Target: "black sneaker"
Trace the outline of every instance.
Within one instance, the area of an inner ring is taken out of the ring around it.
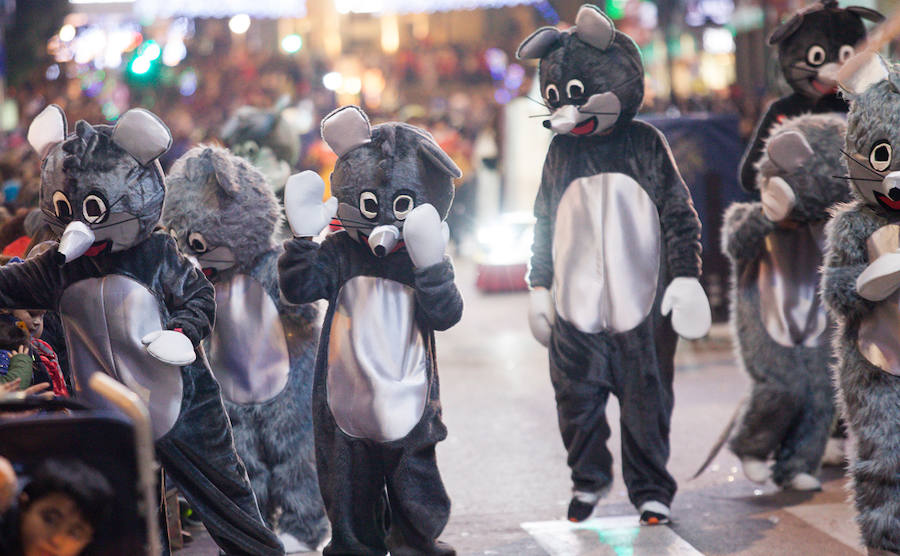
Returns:
[[[640,518],[640,525],[659,525],[668,524],[670,521],[669,517],[666,515],[647,510],[641,513]]]
[[[577,497],[573,497],[570,502],[567,514],[567,519],[571,522],[580,522],[584,521],[590,517],[596,505],[585,502],[581,500]]]

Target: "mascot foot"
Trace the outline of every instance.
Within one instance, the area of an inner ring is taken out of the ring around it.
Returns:
[[[743,471],[746,477],[750,480],[757,483],[765,483],[770,476],[770,471],[766,461],[751,457],[743,457],[741,461]]]
[[[867,556],[897,556],[899,553],[879,548],[867,547]]]
[[[289,533],[278,533],[278,538],[283,544],[286,555],[312,552],[316,551],[316,547],[310,547]]]
[[[786,489],[801,491],[816,491],[821,490],[821,484],[819,480],[810,474],[804,473],[799,473],[790,480],[785,486]]]
[[[828,439],[822,459],[822,464],[828,466],[842,467],[846,464],[845,445],[845,439],[832,437]]]
[[[590,518],[597,504],[610,490],[610,486],[608,486],[596,492],[573,491],[573,496],[568,507],[567,516],[568,521],[573,522],[581,522]]]
[[[670,523],[669,515],[670,511],[669,506],[657,501],[647,501],[641,505],[639,509],[641,525],[661,525]]]

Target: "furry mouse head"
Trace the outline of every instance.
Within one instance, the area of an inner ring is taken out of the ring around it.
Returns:
[[[854,54],[857,45],[866,35],[863,19],[875,22],[881,22],[884,18],[878,11],[858,6],[839,8],[836,0],[827,0],[800,9],[772,32],[768,40],[769,45],[778,45],[779,62],[785,78],[794,91],[815,100],[836,90],[838,69]]]
[[[612,20],[597,8],[590,5],[583,5],[578,12],[574,27],[565,31],[550,27],[541,28],[525,39],[518,49],[517,56],[521,59],[539,59],[540,82],[543,100],[551,112],[550,119],[544,122],[544,126],[559,134],[586,136],[602,134],[610,131],[616,124],[628,122],[635,116],[643,100],[643,67],[638,49],[631,38],[615,29]]]
[[[281,160],[287,162],[291,166],[296,163],[300,152],[300,142],[299,135],[284,117],[283,113],[290,103],[286,97],[279,100],[276,105],[270,108],[262,108],[251,106],[240,106],[225,123],[221,132],[223,142],[230,148],[235,149],[235,147],[250,148],[246,143],[252,143],[258,150],[267,147]]]
[[[52,229],[62,236],[59,252],[66,263],[83,254],[91,256],[104,252],[122,251],[139,243],[149,236],[159,219],[165,195],[164,176],[157,158],[168,150],[173,140],[169,130],[159,118],[144,109],[132,109],[123,114],[115,125],[91,125],[84,121],[77,122],[74,133],[67,134],[66,118],[61,108],[52,104],[34,119],[29,129],[28,140],[42,158],[40,207]]]
[[[846,167],[856,194],[866,203],[893,213],[900,213],[900,157],[894,157],[894,149],[900,149],[900,70],[897,66],[889,67],[877,54],[863,53],[850,60],[841,76],[840,85],[850,103],[844,151]]]
[[[826,113],[822,114],[808,114],[788,119],[773,126],[761,159],[757,164],[757,185],[760,191],[765,213],[772,220],[779,221],[786,218],[803,222],[822,220],[828,217],[828,208],[838,202],[848,201],[850,197],[850,188],[843,175],[841,148],[846,126],[845,120],[837,114]]]
[[[451,159],[437,144],[428,132],[404,123],[392,122],[371,126],[365,113],[356,106],[347,106],[332,112],[322,121],[322,137],[338,157],[331,179],[332,192],[339,202],[337,216],[342,227],[355,239],[368,243],[376,255],[383,256],[401,247],[403,223],[407,215],[417,206],[427,203],[433,205],[443,220],[447,217],[454,195],[453,178],[461,178],[461,172]]]
[[[173,164],[168,176],[168,193],[163,210],[161,222],[176,240],[183,253],[195,257],[205,275],[214,281],[229,269],[242,270],[251,267],[260,255],[273,247],[275,231],[280,221],[279,205],[264,176],[248,162],[223,148],[203,145],[190,149]]]

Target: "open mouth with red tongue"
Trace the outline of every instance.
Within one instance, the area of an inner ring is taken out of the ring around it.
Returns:
[[[206,277],[207,279],[211,279],[217,273],[217,269],[216,269],[212,267],[204,267],[203,269],[202,267],[202,272]]]
[[[93,244],[86,250],[84,254],[91,257],[98,255],[109,250],[112,246],[112,242],[108,240],[104,240],[106,241],[97,242]]]
[[[587,135],[593,133],[596,129],[598,124],[597,119],[594,115],[590,118],[580,123],[570,131],[573,135]]]
[[[821,94],[827,94],[836,92],[837,88],[835,84],[828,84],[818,80],[817,78],[811,78],[810,82],[814,89]]]
[[[879,192],[874,192],[874,196],[881,206],[890,210],[896,211],[900,211],[900,191],[895,188],[892,188],[892,191],[898,191],[898,196],[897,194],[898,199],[894,200],[887,196]]]

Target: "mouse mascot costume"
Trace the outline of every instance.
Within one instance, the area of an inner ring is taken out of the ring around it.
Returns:
[[[816,476],[833,421],[832,353],[830,342],[833,326],[827,315],[819,293],[824,244],[824,229],[832,204],[850,200],[849,187],[843,175],[841,148],[847,124],[841,114],[807,114],[775,124],[757,168],[762,202],[734,203],[725,214],[723,229],[723,250],[732,262],[731,307],[732,332],[741,362],[753,381],[751,394],[738,419],[736,430],[728,445],[741,460],[746,476],[761,483],[771,476],[766,461],[771,454],[775,460],[772,478],[780,486],[797,490],[817,490],[821,486]]]
[[[100,405],[103,400],[84,387],[92,372],[103,371],[135,391],[148,405],[158,455],[168,476],[178,485],[219,546],[228,554],[283,555],[280,541],[264,526],[243,465],[235,453],[231,429],[218,387],[199,344],[209,332],[216,312],[213,287],[178,250],[172,237],[153,231],[161,212],[165,195],[164,176],[157,160],[172,144],[168,128],[155,116],[142,108],[129,110],[112,126],[77,122],[74,133],[67,135],[66,117],[60,108],[51,104],[32,122],[27,139],[43,159],[40,207],[51,227],[62,236],[59,245],[26,262],[0,268],[0,306],[58,311],[62,318],[72,372],[80,386],[76,394]]]
[[[849,467],[862,537],[871,554],[900,554],[900,156],[894,157],[894,149],[900,150],[900,72],[896,66],[889,68],[878,55],[865,53],[848,62],[847,76],[841,75],[841,87],[851,101],[843,153],[855,200],[837,208],[826,229],[827,243],[823,281],[823,297],[828,309],[838,324],[833,343],[837,359],[835,378],[839,393],[838,400],[850,435]]]
[[[768,40],[769,45],[777,45],[779,62],[784,77],[793,92],[775,101],[769,106],[759,122],[741,162],[739,177],[742,188],[749,193],[757,188],[756,168],[763,155],[764,144],[774,125],[788,118],[807,113],[847,112],[847,102],[837,95],[837,74],[841,66],[854,54],[856,45],[866,37],[866,29],[863,20],[880,23],[884,18],[880,13],[868,8],[856,6],[841,8],[836,0],[825,0],[800,9],[772,32]]]
[[[444,254],[448,229],[443,222],[453,201],[453,180],[462,173],[427,133],[403,123],[387,123],[371,127],[365,114],[355,106],[337,109],[322,121],[322,137],[339,157],[331,181],[335,196],[323,204],[324,183],[313,171],[292,176],[285,189],[285,207],[295,239],[287,241],[279,265],[279,281],[285,298],[297,304],[326,298],[329,304],[320,339],[313,396],[316,456],[321,490],[332,527],[332,539],[323,554],[455,554],[452,548],[436,540],[449,518],[450,504],[436,465],[435,444],[447,436],[441,419],[434,332],[450,328],[462,317],[462,299],[454,283],[453,265]],[[335,213],[342,229],[326,237],[320,246],[309,239],[329,223]]]
[[[529,282],[532,289],[530,322],[535,338],[549,348],[550,372],[556,395],[559,423],[575,488],[567,517],[573,521],[586,520],[612,483],[612,457],[605,444],[610,434],[604,411],[610,392],[618,397],[621,408],[623,474],[631,502],[639,509],[643,524],[666,523],[677,484],[665,468],[669,453],[669,425],[673,402],[673,360],[678,334],[692,339],[706,335],[710,325],[709,304],[700,283],[700,223],[663,135],[651,125],[634,120],[644,92],[643,66],[634,40],[615,30],[612,21],[594,6],[586,5],[579,9],[574,28],[562,32],[550,27],[541,28],[523,42],[517,53],[522,59],[540,59],[539,73],[542,95],[551,115],[544,125],[557,133],[550,145],[535,206],[536,225]]]
[[[246,465],[255,494],[267,523],[278,533],[288,553],[315,550],[327,535],[327,520],[319,492],[315,466],[311,402],[313,371],[319,330],[316,324],[318,312],[314,304],[294,305],[281,300],[277,280],[277,260],[283,250],[274,237],[281,220],[280,206],[262,173],[245,160],[222,148],[202,146],[193,148],[176,161],[167,177],[167,192],[161,222],[177,242],[182,253],[194,257],[215,288],[217,323],[204,344],[214,373],[221,387],[232,424],[237,451]]]

